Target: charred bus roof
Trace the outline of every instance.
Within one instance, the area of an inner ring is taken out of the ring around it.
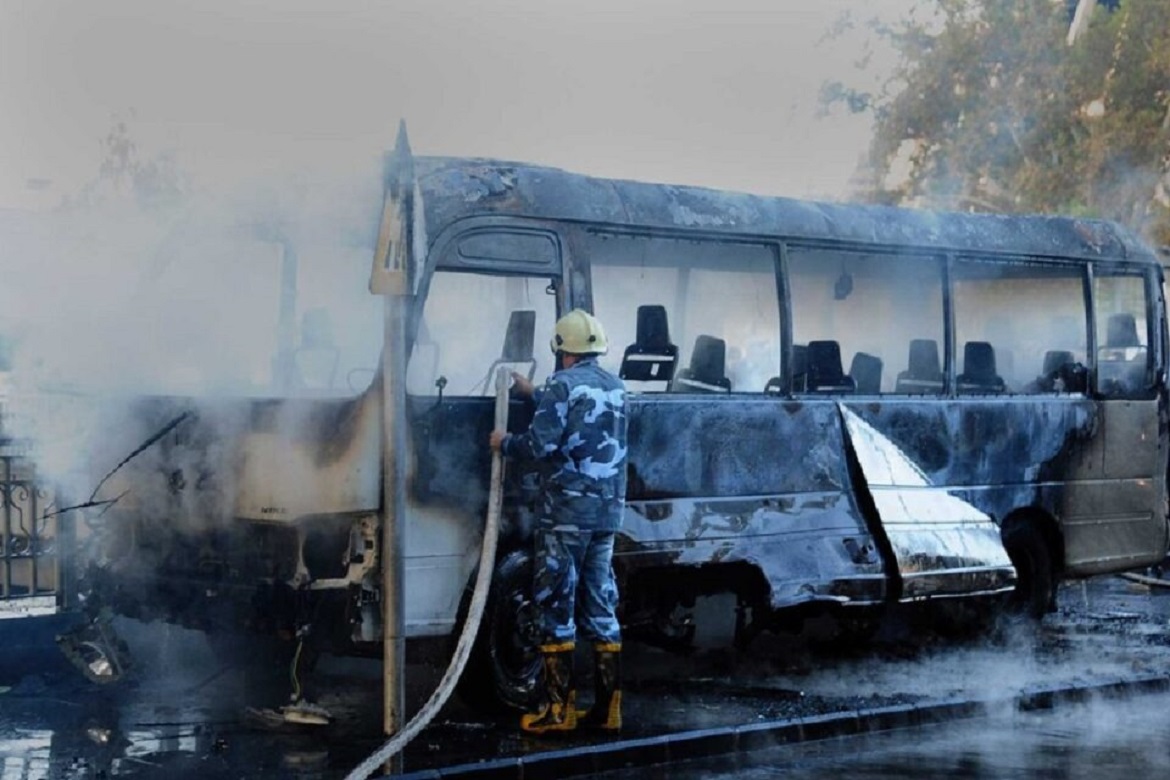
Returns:
[[[838,204],[756,195],[694,187],[599,178],[547,167],[485,159],[434,157],[419,157],[412,160],[431,236],[466,217],[508,216],[576,222],[619,228],[633,227],[760,238],[857,243],[874,247],[905,248],[974,253],[1008,253],[1016,255],[1159,263],[1156,255],[1126,228],[1113,222],[1052,216],[971,214],[868,205]]]

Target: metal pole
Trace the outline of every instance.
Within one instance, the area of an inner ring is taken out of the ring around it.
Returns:
[[[298,258],[296,250],[289,240],[281,240],[278,245],[281,253],[280,297],[278,319],[278,339],[276,363],[273,380],[278,390],[287,392],[293,385],[294,377],[296,372],[295,353],[297,337],[296,310],[298,283]]]
[[[383,533],[382,556],[383,579],[384,707],[384,731],[387,736],[397,733],[405,722],[404,670],[405,658],[404,575],[405,526],[404,465],[405,443],[405,297],[388,294],[385,298],[385,325],[382,370],[383,404]],[[402,772],[402,760],[400,755],[392,758],[385,767],[388,773]]]
[[[0,535],[0,542],[3,546],[0,550],[0,561],[3,565],[3,571],[0,577],[0,597],[9,598],[12,591],[12,513],[15,497],[15,487],[13,483],[13,476],[12,457],[5,456],[0,459],[0,463],[3,467],[2,482],[0,482],[0,497],[3,520],[2,531]]]

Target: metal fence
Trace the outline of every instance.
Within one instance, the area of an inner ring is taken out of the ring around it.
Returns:
[[[43,602],[59,593],[62,572],[60,556],[64,515],[54,514],[59,507],[54,506],[52,493],[37,481],[34,464],[28,456],[24,443],[7,435],[5,430],[11,422],[7,400],[0,397],[0,601],[19,609],[19,602]]]

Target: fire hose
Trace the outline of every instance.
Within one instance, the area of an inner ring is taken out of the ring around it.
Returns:
[[[1133,582],[1152,587],[1170,588],[1170,580],[1160,579],[1162,578],[1147,575],[1143,575],[1131,572],[1118,575],[1122,578]]]
[[[433,719],[452,694],[469,658],[483,615],[490,587],[494,567],[502,502],[504,465],[502,453],[495,450],[492,457],[488,507],[476,582],[465,622],[451,661],[438,686],[426,703],[410,722],[348,774],[345,780],[366,780],[417,736]],[[494,426],[496,430],[505,429],[507,421],[509,376],[506,368],[497,368]]]

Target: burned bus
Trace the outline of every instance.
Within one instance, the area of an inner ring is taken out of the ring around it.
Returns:
[[[895,603],[1004,598],[1037,617],[1053,608],[1058,581],[1158,564],[1167,553],[1167,342],[1161,268],[1154,253],[1118,224],[1069,218],[976,215],[814,202],[597,178],[529,165],[476,159],[412,157],[402,136],[387,164],[385,198],[369,286],[401,304],[384,322],[386,347],[350,395],[199,400],[171,395],[136,399],[119,419],[120,454],[98,470],[103,480],[80,537],[97,541],[78,583],[89,605],[216,630],[245,629],[313,638],[332,653],[377,652],[385,599],[380,573],[385,482],[394,479],[403,514],[405,628],[409,639],[449,637],[465,611],[488,501],[494,369],[502,365],[539,380],[554,370],[554,356],[540,347],[559,315],[577,307],[592,311],[606,326],[612,351],[601,360],[629,389],[628,500],[614,563],[622,594],[620,614],[628,638],[683,648],[694,635],[693,604],[712,593],[734,597],[736,641],[822,613],[847,619]],[[509,464],[496,575],[467,695],[517,705],[530,701],[538,665],[529,640],[530,535],[541,473]],[[514,398],[507,427],[523,431],[534,409]]]

